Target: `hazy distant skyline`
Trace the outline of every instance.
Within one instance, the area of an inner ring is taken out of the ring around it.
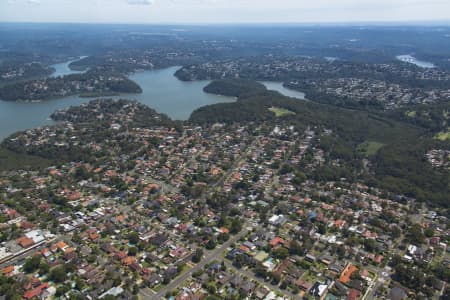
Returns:
[[[97,23],[204,23],[320,23],[383,22],[406,22],[439,21],[450,20],[450,0],[0,0],[0,22],[54,22]]]

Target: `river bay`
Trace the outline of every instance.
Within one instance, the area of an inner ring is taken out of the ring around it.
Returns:
[[[70,69],[69,65],[73,62],[80,60],[86,57],[87,56],[81,56],[79,58],[65,62],[52,65],[50,66],[54,69],[55,69],[54,73],[51,74],[50,77],[55,77],[62,76],[79,73],[83,73],[85,71],[78,71]]]
[[[235,102],[234,98],[204,93],[203,88],[211,81],[202,81],[184,82],[179,80],[173,75],[179,67],[175,66],[170,68],[147,71],[141,71],[130,75],[129,78],[139,84],[143,90],[143,94],[127,94],[108,98],[119,98],[136,100],[154,109],[159,112],[167,114],[171,118],[179,120],[184,120],[188,119],[192,111],[202,106],[219,103],[228,102]],[[84,98],[77,96],[71,96],[58,99],[49,100],[38,102],[14,102],[0,101],[0,141],[15,132],[46,125],[55,123],[49,119],[50,114],[56,110],[66,108],[70,106],[76,106],[94,99],[95,98]],[[263,82],[268,89],[276,90],[287,96],[303,99],[305,94],[282,87],[282,83],[274,82]],[[78,72],[68,69],[69,62],[52,66],[57,70],[50,76],[61,76]]]
[[[435,67],[433,63],[425,61],[422,61],[417,59],[411,55],[399,55],[395,57],[400,61],[413,64],[422,68],[433,68]]]

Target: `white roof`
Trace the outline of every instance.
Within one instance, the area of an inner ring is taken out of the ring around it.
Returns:
[[[100,296],[99,298],[102,298],[106,296],[107,295],[111,295],[116,297],[117,296],[121,294],[124,290],[120,287],[114,287],[112,288]]]
[[[266,294],[265,300],[272,300],[276,299],[276,294],[272,291],[271,290],[267,296]]]
[[[325,291],[326,291],[327,287],[327,285],[323,284],[322,284],[318,286],[319,292],[319,296],[322,296]]]
[[[0,247],[0,260],[10,256],[13,254],[11,253],[10,253],[8,249],[4,247]]]
[[[31,239],[32,239],[35,244],[41,242],[45,240],[45,238],[41,230],[34,230],[25,234],[25,236]]]
[[[279,216],[277,215],[273,215],[269,220],[269,222],[274,223],[272,222],[276,222],[279,218]]]
[[[413,245],[409,245],[408,248],[408,252],[412,254],[414,254],[417,250],[417,246]]]

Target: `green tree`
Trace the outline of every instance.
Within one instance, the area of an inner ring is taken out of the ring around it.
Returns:
[[[128,238],[129,242],[134,245],[138,244],[139,240],[139,234],[137,232],[133,231],[130,234],[129,232]]]
[[[272,281],[273,284],[278,285],[281,280],[281,275],[277,273],[271,273]]]
[[[136,255],[138,251],[139,250],[135,247],[129,247],[128,251],[128,255],[131,256],[136,256]]]
[[[289,253],[292,255],[301,255],[302,253],[302,249],[301,245],[298,241],[294,240],[290,243]]]
[[[48,264],[44,261],[41,261],[39,265],[39,275],[43,276],[44,275],[48,273],[50,268]]]
[[[39,268],[41,261],[41,256],[39,255],[35,255],[34,257],[28,258],[23,266],[23,270],[27,273],[30,273],[35,271]]]
[[[326,234],[327,230],[327,227],[325,223],[318,223],[318,233],[322,234]]]
[[[284,248],[285,247],[280,247],[275,253],[276,257],[280,259],[284,259],[288,257],[289,256],[289,252],[288,249]]]
[[[133,285],[133,290],[132,291],[133,295],[137,295],[139,292],[139,286],[136,284]]]
[[[366,250],[370,252],[374,252],[376,249],[377,244],[375,240],[371,239],[365,239],[364,242],[364,246]]]
[[[62,266],[57,266],[50,270],[49,278],[50,280],[55,282],[58,283],[64,282],[66,280],[67,276],[65,268]]]
[[[408,234],[407,236],[411,243],[420,244],[422,244],[424,241],[425,237],[421,227],[419,224],[413,224],[409,229]]]
[[[193,256],[192,257],[192,262],[197,263],[199,263],[200,262],[203,255],[203,250],[201,248],[197,248],[195,251]]]
[[[68,286],[64,285],[60,285],[56,290],[56,294],[54,294],[58,297],[61,297],[62,296],[70,290],[70,288]]]
[[[216,243],[214,239],[210,239],[206,244],[206,246],[205,244],[206,249],[211,250],[215,248],[216,247]]]
[[[264,278],[267,277],[268,274],[266,269],[261,263],[257,263],[253,271],[255,271],[254,272],[256,276]]]
[[[242,230],[242,223],[240,219],[238,218],[233,218],[233,219],[230,226],[230,233],[235,234],[236,234]]]
[[[434,236],[434,229],[429,227],[427,228],[426,228],[424,232],[425,236],[429,238]]]
[[[206,284],[206,290],[207,290],[209,294],[215,294],[217,290],[217,288],[215,282],[211,281]]]

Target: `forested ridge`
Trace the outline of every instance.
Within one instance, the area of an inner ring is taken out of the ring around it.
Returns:
[[[141,93],[142,91],[139,85],[120,73],[102,70],[92,70],[81,74],[73,74],[51,78],[19,82],[0,87],[0,99],[7,101],[22,101],[45,100],[72,95],[107,95],[118,93]]]
[[[264,92],[266,89],[264,85],[255,81],[242,79],[225,79],[221,80],[217,80],[213,81],[204,88],[204,91],[208,93],[221,95],[235,97],[241,97],[248,96],[260,92]]]
[[[445,103],[435,104],[420,105],[399,109],[390,113],[390,117],[398,119],[408,123],[412,124],[428,129],[431,133],[435,133],[440,131],[445,130],[450,126],[449,122],[450,110],[450,101]]]
[[[420,119],[416,122],[406,122],[402,119],[392,114],[371,113],[367,111],[353,110],[290,98],[273,91],[258,91],[249,86],[249,92],[238,98],[237,103],[225,103],[211,105],[199,108],[193,112],[189,121],[200,124],[210,124],[218,122],[230,123],[237,122],[271,122],[275,124],[282,122],[293,124],[299,128],[304,128],[309,125],[331,129],[336,135],[321,138],[320,144],[324,149],[329,150],[332,157],[346,162],[345,166],[339,168],[326,166],[316,176],[325,180],[338,179],[341,174],[351,176],[355,174],[355,169],[361,168],[361,160],[366,157],[358,151],[358,145],[366,141],[375,141],[383,145],[375,154],[367,157],[370,163],[370,171],[361,172],[358,176],[371,185],[381,187],[387,190],[436,205],[448,208],[449,180],[449,172],[432,168],[425,158],[425,153],[434,147],[450,149],[449,142],[435,140],[428,134],[430,125],[421,124]],[[269,109],[271,107],[282,107],[296,114],[283,117],[280,121]],[[219,85],[224,82],[222,89],[232,89],[230,82],[215,81],[211,85]],[[242,82],[237,84],[237,90],[241,89]],[[216,86],[215,90],[221,90]]]

